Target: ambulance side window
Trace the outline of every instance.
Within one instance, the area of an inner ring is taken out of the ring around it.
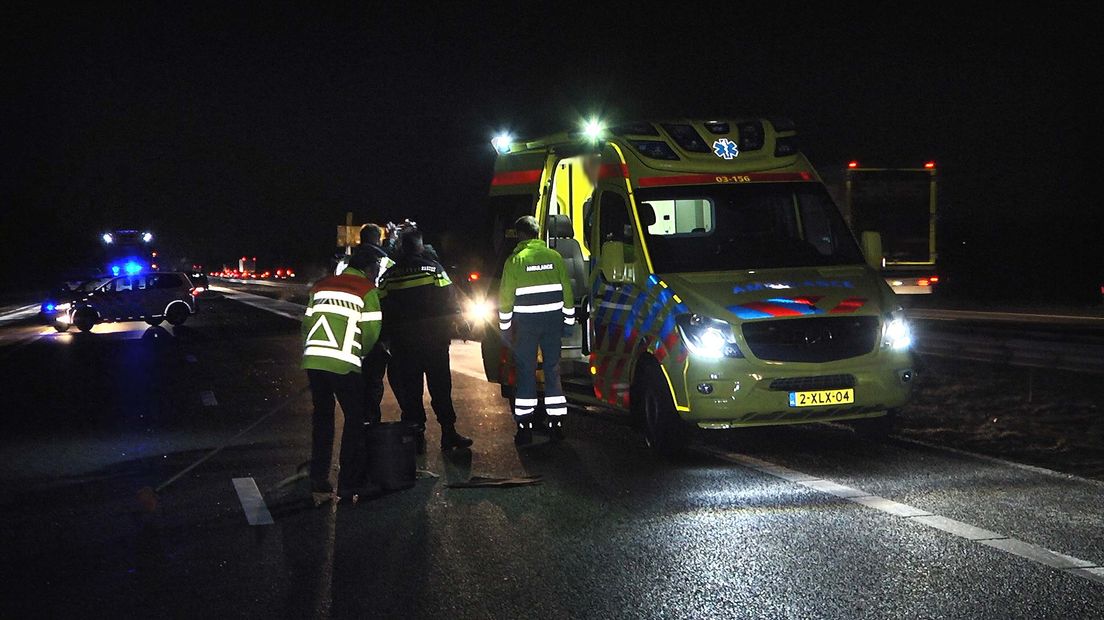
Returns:
[[[599,242],[617,241],[632,245],[632,228],[628,210],[624,198],[616,192],[606,191],[601,194],[599,208]]]

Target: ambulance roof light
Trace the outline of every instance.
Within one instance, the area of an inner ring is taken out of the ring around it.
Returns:
[[[506,132],[502,132],[494,136],[491,141],[492,145],[499,154],[505,154],[509,152],[514,138],[512,135]]]
[[[583,134],[588,140],[595,141],[600,139],[605,130],[604,126],[597,118],[593,118],[586,121],[583,127]]]

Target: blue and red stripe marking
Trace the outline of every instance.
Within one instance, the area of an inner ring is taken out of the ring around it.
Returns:
[[[748,320],[770,318],[803,316],[821,314],[825,312],[815,305],[822,297],[806,297],[784,298],[777,297],[765,300],[730,306],[728,310],[741,319]],[[852,313],[860,309],[865,305],[867,300],[863,298],[852,297],[843,300],[828,312],[834,314],[841,314]]]

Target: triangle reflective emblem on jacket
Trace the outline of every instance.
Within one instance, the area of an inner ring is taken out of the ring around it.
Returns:
[[[306,345],[311,345],[324,346],[334,348],[340,348],[332,330],[325,315],[320,315],[318,319],[307,335]],[[315,337],[320,330],[323,332],[324,339]]]

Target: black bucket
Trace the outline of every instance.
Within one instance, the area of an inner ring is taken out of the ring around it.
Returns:
[[[416,446],[413,432],[408,424],[401,422],[390,422],[370,425],[367,433],[368,475],[372,481],[386,491],[395,491],[410,488],[415,484],[416,468]]]

